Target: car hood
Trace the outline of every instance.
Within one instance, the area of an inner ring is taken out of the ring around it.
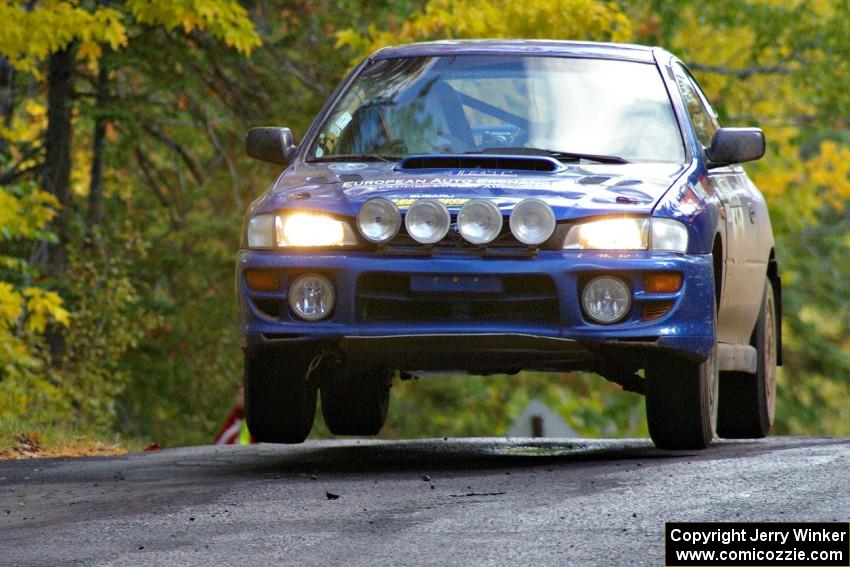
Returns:
[[[526,198],[540,198],[551,206],[558,220],[566,220],[602,214],[649,214],[686,167],[678,164],[570,164],[557,172],[541,172],[469,169],[453,169],[399,170],[393,163],[297,163],[280,176],[274,185],[252,205],[250,215],[289,209],[313,209],[345,216],[355,216],[364,202],[371,198],[380,197],[393,201],[403,210],[419,198],[436,198],[453,211],[469,199],[482,198],[492,200],[506,215],[520,201]]]

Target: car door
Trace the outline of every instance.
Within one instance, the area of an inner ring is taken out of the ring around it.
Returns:
[[[766,269],[767,255],[762,252],[764,248],[764,231],[759,229],[768,216],[764,200],[739,164],[707,170],[708,181],[722,203],[721,216],[723,221],[724,239],[723,279],[719,306],[717,335],[719,342],[740,344],[748,342],[758,314]],[[682,97],[697,138],[704,149],[710,145],[713,134],[720,126],[717,116],[697,84],[685,67],[677,63],[673,68],[677,86]]]

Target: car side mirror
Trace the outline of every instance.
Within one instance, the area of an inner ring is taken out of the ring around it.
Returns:
[[[752,127],[748,128],[721,128],[715,131],[710,147],[705,150],[709,161],[709,168],[758,160],[765,154],[765,138],[763,132],[760,128]]]
[[[256,127],[248,130],[245,140],[245,149],[248,156],[263,161],[284,165],[288,165],[294,156],[297,149],[293,142],[293,137],[290,128],[268,127]]]

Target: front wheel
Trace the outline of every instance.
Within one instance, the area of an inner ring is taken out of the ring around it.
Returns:
[[[696,363],[685,359],[673,358],[655,361],[646,368],[646,411],[650,435],[657,448],[681,450],[705,449],[712,441],[717,421],[717,404],[719,382],[716,345],[710,356],[703,363]]]
[[[310,376],[311,365],[315,365],[318,352],[305,348],[278,348],[261,350],[250,356],[245,354],[244,383],[246,420],[251,435],[259,442],[294,444],[303,442],[311,431],[315,414],[317,395],[316,379]]]

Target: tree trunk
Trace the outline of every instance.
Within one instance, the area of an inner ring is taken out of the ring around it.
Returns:
[[[72,127],[72,108],[74,65],[73,45],[49,56],[48,84],[48,123],[46,135],[46,154],[44,170],[44,188],[56,197],[61,207],[55,218],[53,227],[58,237],[58,243],[48,249],[48,271],[53,274],[61,273],[65,269],[67,262],[67,245],[69,238],[69,222],[72,206],[70,185]]]
[[[53,223],[53,229],[58,237],[58,243],[48,245],[46,267],[49,275],[61,277],[67,266],[67,247],[69,239],[69,223],[72,207],[70,184],[72,129],[72,109],[74,66],[73,45],[50,56],[48,74],[48,123],[45,142],[46,152],[43,183],[45,189],[56,197],[60,206]],[[50,350],[53,366],[60,366],[66,350],[66,337],[63,329],[58,326],[49,326],[45,337]]]
[[[103,155],[107,122],[106,113],[106,107],[108,103],[108,71],[103,61],[101,61],[97,82],[95,109],[95,120],[92,149],[93,153],[90,178],[90,187],[88,199],[87,231],[89,238],[93,240],[95,228],[100,225],[103,215],[103,176],[104,162]]]
[[[15,76],[14,69],[5,57],[0,56],[0,118],[4,127],[9,128],[11,125],[11,121],[14,108],[14,86]],[[0,154],[6,154],[8,150],[7,140],[0,136]]]

